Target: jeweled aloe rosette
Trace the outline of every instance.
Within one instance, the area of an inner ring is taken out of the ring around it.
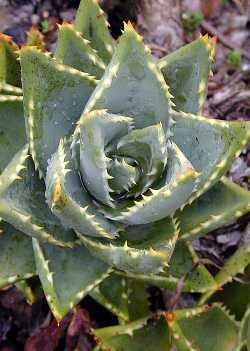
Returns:
[[[52,311],[59,321],[77,302],[89,293],[125,320],[129,319],[127,310],[120,307],[121,295],[114,296],[109,300],[104,278],[110,277],[121,292],[131,278],[164,287],[175,288],[179,278],[189,270],[198,259],[188,241],[236,218],[249,211],[249,193],[223,177],[248,140],[250,127],[248,122],[225,122],[201,116],[207,89],[207,82],[214,54],[214,41],[205,36],[156,62],[141,38],[130,24],[126,25],[118,42],[114,43],[109,34],[103,14],[95,1],[82,0],[74,25],[64,24],[60,27],[56,52],[53,56],[35,47],[25,45],[20,52],[22,75],[22,91],[21,87],[17,48],[7,37],[0,37],[1,69],[0,123],[1,137],[0,165],[2,173],[0,179],[0,213],[4,235],[0,238],[3,249],[0,261],[5,269],[0,272],[1,287],[38,274]],[[183,291],[207,292],[216,290],[219,285],[202,265],[197,270],[197,276],[187,279]],[[244,264],[250,259],[244,255]]]

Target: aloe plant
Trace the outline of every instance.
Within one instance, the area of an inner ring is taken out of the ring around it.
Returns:
[[[65,23],[59,27],[57,47],[53,55],[46,52],[41,36],[31,31],[27,45],[20,50],[3,34],[0,38],[0,141],[0,215],[2,219],[0,287],[16,284],[32,303],[34,297],[26,280],[37,275],[54,316],[59,322],[87,293],[118,316],[121,325],[94,331],[99,349],[106,348],[113,350],[141,350],[141,343],[147,339],[153,350],[167,350],[174,346],[180,351],[187,350],[234,351],[237,344],[238,324],[219,304],[150,315],[146,288],[150,285],[177,290],[182,282],[182,291],[204,294],[204,301],[221,286],[226,278],[214,278],[200,261],[191,244],[192,240],[241,216],[249,211],[250,193],[223,177],[250,137],[250,122],[227,122],[201,116],[216,43],[206,35],[158,61],[154,59],[142,39],[131,24],[125,24],[123,33],[116,43],[111,39],[103,12],[95,0],[82,0],[74,24]],[[237,267],[243,267],[245,260],[241,255]],[[203,340],[207,332],[212,335],[206,344]],[[238,269],[229,260],[230,272]],[[200,333],[194,335],[197,327]]]

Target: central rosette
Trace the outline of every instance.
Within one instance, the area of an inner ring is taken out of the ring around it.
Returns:
[[[96,110],[82,115],[72,136],[61,140],[58,150],[53,156],[49,163],[46,180],[47,190],[46,194],[50,206],[54,214],[60,218],[65,227],[73,228],[86,245],[92,250],[103,246],[112,250],[113,243],[124,250],[129,251],[128,241],[135,247],[131,248],[135,258],[141,241],[146,245],[148,240],[150,254],[160,259],[165,258],[167,246],[168,260],[172,252],[177,236],[177,232],[173,218],[169,217],[190,195],[194,187],[195,179],[197,175],[176,145],[167,139],[161,123],[136,130],[133,125],[133,118],[110,114],[105,110]],[[133,270],[122,263],[118,260],[115,264],[118,268]],[[154,251],[154,243],[158,249],[162,246],[166,250]],[[150,233],[154,229],[154,237],[150,237]]]
[[[116,51],[101,80],[97,84],[74,127],[60,142],[57,150],[50,159],[46,176],[46,197],[51,210],[61,221],[64,227],[74,229],[83,244],[88,247],[92,254],[119,269],[135,272],[160,272],[168,263],[174,248],[179,232],[177,222],[174,216],[175,211],[188,201],[195,188],[198,175],[189,161],[173,141],[174,125],[171,97],[163,77],[141,40],[132,27],[127,26]]]
[[[129,198],[138,198],[144,194],[150,187],[153,183],[161,177],[165,168],[167,161],[167,146],[163,129],[160,123],[149,127],[137,130],[133,130],[133,120],[132,118],[109,114],[103,110],[99,111],[94,111],[83,116],[80,121],[73,137],[72,147],[75,163],[83,181],[84,186],[102,208],[102,204],[118,210],[129,206]],[[150,218],[141,220],[139,224],[151,222]]]

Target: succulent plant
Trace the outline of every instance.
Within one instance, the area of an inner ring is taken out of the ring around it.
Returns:
[[[215,47],[214,40],[204,36],[156,62],[131,24],[125,24],[123,33],[116,44],[110,36],[103,12],[95,0],[82,0],[73,25],[65,23],[59,27],[58,43],[54,56],[45,51],[41,36],[31,31],[27,45],[20,50],[3,34],[0,38],[0,142],[0,211],[1,223],[0,288],[16,283],[32,302],[33,298],[26,280],[35,275],[39,276],[46,298],[55,317],[59,322],[87,293],[119,317],[121,325],[94,331],[96,338],[102,343],[96,347],[114,350],[139,350],[142,342],[149,342],[149,350],[155,350],[156,338],[158,351],[170,349],[173,344],[179,350],[234,351],[238,340],[238,325],[219,304],[150,315],[148,307],[146,288],[149,284],[170,289],[182,288],[184,292],[202,293],[204,301],[228,280],[228,276],[238,274],[246,265],[248,258],[241,256],[236,264],[229,262],[226,278],[214,278],[200,261],[191,244],[192,240],[239,217],[249,211],[250,193],[223,177],[250,137],[250,122],[227,122],[201,116],[204,105]],[[211,339],[204,343],[204,336],[209,331]]]

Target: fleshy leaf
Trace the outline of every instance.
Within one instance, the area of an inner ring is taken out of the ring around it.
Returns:
[[[126,278],[119,277],[118,275],[112,274],[107,278],[100,284],[94,289],[90,292],[90,296],[109,310],[118,317],[124,321],[128,322],[130,320],[128,308],[128,289],[127,282]]]
[[[26,279],[31,277],[36,274],[35,263],[33,253],[32,243],[31,239],[21,232],[17,230],[9,224],[5,222],[1,221],[0,224],[0,245],[1,249],[0,262],[0,288],[3,288],[21,280]]]
[[[125,156],[130,158],[136,160],[141,171],[141,176],[136,186],[128,193],[137,196],[144,193],[151,185],[161,177],[167,163],[167,158],[168,152],[164,132],[161,123],[141,129],[134,130],[120,139],[117,146],[117,151],[118,155]]]
[[[242,344],[244,344],[247,349],[239,350],[242,351],[249,351],[250,349],[250,310],[249,305],[240,323],[240,327],[239,338]]]
[[[29,138],[30,149],[35,165],[44,177],[47,167],[47,161],[56,150],[61,138],[74,129],[75,124],[80,117],[86,103],[96,84],[95,79],[87,74],[57,63],[47,55],[38,51],[34,48],[24,47],[21,51],[21,59],[24,101],[24,107],[26,122],[27,134]]]
[[[216,282],[212,276],[205,267],[204,265],[198,264],[199,258],[196,254],[192,247],[189,243],[179,240],[176,245],[174,252],[170,261],[168,273],[169,275],[180,279],[186,276],[185,283],[186,287],[190,287],[190,292],[200,292],[215,289],[216,287]],[[194,266],[197,264],[197,267]]]
[[[125,276],[130,277],[134,280],[139,281],[162,288],[166,288],[172,290],[176,290],[178,286],[180,279],[183,279],[183,285],[182,292],[197,292],[202,293],[216,290],[218,286],[212,275],[208,271],[203,264],[199,263],[199,258],[194,251],[190,244],[180,239],[176,244],[174,251],[169,263],[169,267],[166,272],[163,272],[159,274],[144,274],[122,273]]]
[[[60,219],[65,228],[71,228],[77,230],[84,235],[94,236],[94,237],[115,239],[120,228],[120,224],[113,223],[104,217],[97,209],[93,202],[93,199],[85,189],[79,176],[72,163],[69,143],[61,139],[58,150],[53,156],[49,164],[46,180],[46,195],[48,203],[53,213]]]
[[[18,48],[11,39],[10,37],[0,33],[0,81],[3,81],[9,84],[20,87],[21,85],[21,77],[20,64],[18,61]]]
[[[56,319],[59,321],[86,295],[107,277],[111,271],[109,267],[102,262],[90,255],[89,251],[83,246],[72,249],[64,249],[47,244],[41,244],[38,240],[33,238],[33,244],[37,269],[47,300]]]
[[[120,234],[122,239],[111,241],[99,241],[99,242],[83,236],[78,232],[77,233],[79,237],[90,251],[94,255],[108,263],[110,265],[122,270],[137,273],[144,273],[144,274],[162,271],[164,267],[168,266],[168,263],[172,254],[178,235],[178,223],[170,217],[169,218],[143,226],[128,227],[125,233]]]
[[[130,321],[132,321],[148,316],[150,313],[149,306],[150,304],[148,300],[149,296],[147,289],[148,285],[143,282],[137,281],[133,279],[129,279],[127,280],[128,290],[128,306]]]
[[[106,70],[102,79],[86,105],[85,112],[89,112],[96,109],[107,109],[109,113],[117,114],[132,117],[135,129],[139,129],[162,122],[163,128],[166,134],[171,123],[170,116],[172,103],[168,88],[160,71],[157,67],[148,49],[144,45],[141,38],[136,32],[131,25],[125,25],[124,34],[120,37],[118,45],[112,60]]]
[[[28,46],[32,46],[37,48],[43,51],[45,51],[45,46],[44,38],[43,34],[39,31],[37,27],[33,25],[30,30],[30,31],[27,32],[27,36],[26,45]]]
[[[171,93],[174,97],[174,101],[176,105],[176,110],[194,114],[202,112],[207,94],[207,90],[208,78],[211,71],[211,65],[215,51],[215,41],[206,35],[181,48],[173,53],[159,60],[158,65],[162,72],[165,80],[169,86]]]
[[[207,118],[190,114],[186,114],[181,112],[173,112],[175,124],[173,129],[174,137],[174,141],[191,163],[196,171],[201,173],[197,186],[196,191],[189,200],[189,204],[196,198],[200,196],[219,180],[227,171],[231,165],[232,161],[237,157],[248,140],[250,136],[250,124],[247,122],[235,121],[237,122],[229,122]]]
[[[0,81],[0,94],[2,100],[4,98],[1,95],[10,95],[19,96],[17,97],[22,96],[22,89],[18,87],[16,87],[3,81]],[[19,99],[21,100],[20,97]]]
[[[145,283],[125,278],[116,274],[112,274],[107,278],[93,290],[89,295],[109,310],[114,314],[120,319],[122,323],[126,322],[130,322],[147,316],[150,314],[149,309],[148,294],[147,296],[146,287],[147,287]]]
[[[59,27],[59,33],[58,37],[57,48],[55,54],[56,59],[59,63],[70,66],[80,71],[88,73],[94,76],[98,79],[102,77],[105,69],[105,65],[98,55],[97,55],[96,51],[91,48],[88,41],[83,38],[81,34],[75,30],[73,26],[65,22],[63,25]]]
[[[243,243],[231,257],[226,261],[224,265],[215,277],[215,280],[219,288],[220,287],[221,287],[225,284],[232,281],[233,277],[236,277],[237,274],[241,273],[243,274],[245,269],[250,263],[250,243]],[[206,302],[210,296],[211,296],[214,291],[210,291],[203,295],[203,296],[200,301],[200,304]]]
[[[238,326],[234,319],[223,309],[218,305],[214,305],[211,307],[205,306],[201,308],[186,310],[179,310],[172,312],[166,314],[166,319],[168,323],[169,329],[173,335],[174,343],[178,351],[217,351],[221,350],[226,351],[235,351],[238,341]]]
[[[113,41],[108,29],[108,24],[105,18],[104,13],[98,4],[97,0],[81,0],[81,1],[76,17],[74,25],[77,31],[81,32],[86,39],[90,41],[91,45],[98,53],[105,63],[108,63],[113,53]]]
[[[21,147],[22,147],[27,143],[26,138],[24,117],[23,116],[23,112],[22,97],[12,96],[0,96],[0,173],[1,173]]]
[[[102,210],[106,217],[129,225],[139,225],[149,223],[160,220],[174,213],[190,196],[194,190],[196,185],[197,179],[199,175],[193,168],[189,161],[185,157],[176,145],[172,144],[168,149],[168,162],[166,171],[163,174],[159,182],[145,193],[142,197],[135,200],[128,200],[123,202],[120,207],[118,205],[115,209],[105,208]]]
[[[75,243],[75,234],[71,231],[66,231],[52,214],[45,200],[45,186],[42,180],[39,179],[38,175],[35,171],[33,163],[28,153],[28,147],[26,146],[18,152],[6,168],[0,177],[0,217],[12,225],[17,229],[28,235],[53,244],[65,247],[72,247]]]
[[[102,203],[112,206],[112,199],[110,195],[111,190],[108,183],[110,177],[107,172],[108,164],[109,160],[105,154],[106,147],[115,139],[119,139],[128,133],[130,129],[132,120],[131,118],[110,114],[105,111],[99,111],[93,111],[92,112],[82,116],[78,124],[79,134],[79,158],[78,162],[83,181],[86,187],[93,197]]]
[[[29,285],[28,280],[22,280],[18,282],[14,285],[16,286],[18,290],[20,290],[23,295],[24,296],[27,303],[31,305],[36,301],[36,295],[32,290],[31,286]],[[32,240],[30,238],[30,242],[31,246],[32,247]],[[33,247],[32,249],[32,253],[33,251]]]
[[[222,226],[232,221],[248,212],[250,208],[250,193],[228,179],[224,177],[208,191],[200,197],[194,201],[191,205],[187,205],[183,210],[177,213],[178,219],[180,220],[181,236],[186,239],[192,239],[198,236],[203,235]]]
[[[132,161],[127,158],[121,157],[115,157],[115,159],[111,162],[110,162],[108,170],[109,175],[112,177],[109,181],[110,188],[111,188],[113,192],[117,194],[121,194],[125,192],[129,192],[136,184],[139,180],[140,175],[140,171],[136,165],[131,162]]]
[[[248,307],[249,303],[250,290],[250,286],[248,283],[250,279],[250,265],[248,265],[243,274],[241,271],[237,276],[231,278],[236,278],[232,281],[230,281],[223,286],[223,289],[219,289],[209,300],[209,304],[211,302],[218,301],[222,303],[226,306],[235,317],[238,321],[242,319]],[[239,281],[236,280],[239,278]],[[246,282],[246,284],[243,283]]]
[[[96,339],[99,344],[106,349],[113,351],[121,350],[124,351],[141,351],[144,347],[148,351],[170,351],[170,341],[168,329],[166,322],[162,316],[159,320],[147,320],[147,318],[141,319],[131,323],[125,325],[119,326],[109,327],[95,330],[94,333],[97,339]]]

